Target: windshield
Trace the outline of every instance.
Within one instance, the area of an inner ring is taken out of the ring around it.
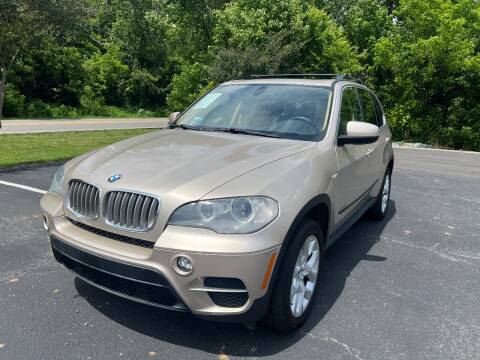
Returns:
[[[222,85],[207,94],[186,111],[176,122],[173,126],[181,126],[185,128],[213,131],[228,131],[245,134],[271,136],[292,139],[315,141],[319,139],[326,129],[326,121],[331,95],[331,89],[326,87],[277,84],[238,84],[236,85]]]

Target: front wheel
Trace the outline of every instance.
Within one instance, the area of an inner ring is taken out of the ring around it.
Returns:
[[[390,201],[391,179],[392,172],[390,168],[388,168],[385,174],[381,190],[374,204],[370,209],[369,212],[370,217],[376,220],[382,220],[386,215]]]
[[[288,246],[272,295],[272,301],[268,319],[269,325],[275,330],[286,333],[290,332],[301,326],[307,319],[312,306],[313,299],[317,291],[318,286],[317,282],[320,263],[323,252],[323,236],[321,228],[317,222],[307,219],[301,223],[292,241]]]

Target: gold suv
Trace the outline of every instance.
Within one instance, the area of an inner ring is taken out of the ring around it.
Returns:
[[[168,128],[125,140],[80,156],[68,162],[56,172],[48,193],[41,200],[45,223],[55,258],[86,282],[123,297],[158,307],[190,312],[209,319],[253,323],[262,318],[278,331],[289,332],[300,326],[308,317],[318,286],[319,264],[326,249],[366,211],[375,219],[382,219],[388,210],[393,159],[391,133],[376,95],[359,82],[347,76],[331,75],[279,75],[254,77],[223,83],[205,95],[183,112],[171,114]]]

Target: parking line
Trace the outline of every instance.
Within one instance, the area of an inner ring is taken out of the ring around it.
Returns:
[[[42,194],[46,194],[48,192],[46,191],[42,190],[28,186],[23,185],[9,182],[4,181],[0,180],[0,184],[3,185],[19,188],[25,190]]]

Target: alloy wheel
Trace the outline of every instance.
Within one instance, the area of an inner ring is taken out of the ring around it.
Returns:
[[[382,198],[381,209],[382,213],[385,213],[388,203],[390,196],[390,174],[387,174],[385,178],[384,184],[382,192]]]
[[[320,252],[319,242],[316,236],[310,235],[303,244],[296,261],[293,273],[290,294],[290,307],[293,316],[297,318],[301,316],[306,311],[314,293],[319,268]]]

